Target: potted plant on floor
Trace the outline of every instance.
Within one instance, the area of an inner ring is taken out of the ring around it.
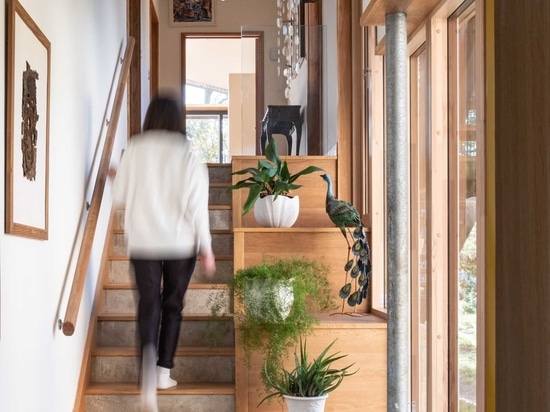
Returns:
[[[278,368],[283,362],[289,350],[298,343],[300,337],[308,335],[318,321],[313,313],[333,310],[336,306],[327,276],[328,267],[319,262],[298,257],[286,258],[265,257],[261,263],[238,270],[229,284],[229,291],[233,294],[236,307],[234,315],[240,335],[240,345],[244,352],[247,364],[253,352],[265,354],[265,362],[269,368]],[[227,295],[220,294],[220,299],[210,302],[212,314],[218,317],[223,303],[222,298]]]
[[[332,364],[347,356],[337,353],[327,354],[336,341],[330,344],[314,359],[309,362],[306,342],[300,339],[300,350],[294,352],[294,369],[289,371],[281,367],[275,369],[265,362],[263,372],[263,379],[268,389],[268,393],[260,403],[273,398],[284,398],[288,412],[322,412],[329,393],[339,387],[345,377],[355,374],[358,370],[350,371],[354,364],[349,364],[343,367],[336,368]]]
[[[231,173],[235,175],[251,174],[248,178],[239,181],[228,188],[229,191],[246,188],[250,191],[242,209],[243,216],[254,208],[254,215],[259,224],[265,227],[291,227],[295,222],[299,213],[299,196],[291,196],[291,192],[302,187],[295,183],[299,177],[318,171],[323,172],[321,168],[312,165],[296,173],[291,174],[286,160],[281,160],[276,146],[275,139],[271,139],[265,150],[265,159],[260,159],[256,168],[250,167]]]

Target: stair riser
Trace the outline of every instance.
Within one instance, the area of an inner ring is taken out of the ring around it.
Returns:
[[[208,278],[202,274],[202,272],[199,261],[196,266],[191,281],[192,284],[201,283],[201,284],[210,283],[222,284],[227,283],[232,279],[234,271],[233,266],[233,262],[230,260],[216,260],[216,274],[212,278]],[[131,264],[128,260],[115,260],[110,262],[109,277],[107,283],[114,284],[134,284],[134,279],[133,271]]]
[[[232,178],[231,173],[231,164],[219,166],[211,166],[207,169],[209,169],[209,181],[212,183],[231,183]]]
[[[234,382],[234,356],[189,356],[182,357],[176,356],[174,359],[174,367],[171,371],[171,377],[181,383],[188,382]],[[94,356],[92,360],[91,378],[93,382],[139,382],[139,374],[140,360],[139,356]]]
[[[219,210],[215,209],[213,210],[209,210],[209,218],[211,230],[230,230],[232,223],[232,210]],[[118,210],[114,224],[114,229],[118,229],[120,230],[124,229],[124,210]],[[231,203],[229,201],[229,206]]]
[[[209,205],[232,205],[232,193],[228,192],[226,187],[211,187],[209,191]]]
[[[212,247],[215,255],[225,255],[225,256],[233,254],[233,237],[232,233],[224,233],[222,234],[212,234]],[[128,256],[127,243],[125,238],[123,234],[113,234],[113,252],[114,256]]]
[[[209,213],[210,230],[230,230],[232,227],[232,210],[210,210]]]
[[[234,347],[234,336],[233,320],[217,321],[187,321],[184,319],[181,326],[178,347]],[[100,321],[98,324],[97,337],[97,347],[133,347],[137,345],[138,339],[136,321]]]
[[[221,313],[227,313],[231,311],[231,304],[229,294],[227,290],[207,289],[188,289],[184,301],[184,305],[183,314],[190,314],[202,313],[204,314],[211,313],[211,302],[225,302],[221,308]],[[138,300],[138,294],[137,290],[124,290],[120,289],[112,290],[109,289],[104,291],[104,314],[135,314]]]
[[[163,412],[235,412],[235,403],[233,395],[164,395],[160,392],[158,398],[158,402],[159,410]],[[140,411],[140,395],[86,395],[86,412],[133,412]]]

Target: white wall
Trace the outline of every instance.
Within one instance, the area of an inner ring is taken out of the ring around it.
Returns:
[[[215,0],[215,25],[207,26],[168,26],[169,9],[168,0],[159,0],[159,7],[158,12],[160,28],[160,90],[169,90],[177,95],[181,95],[181,32],[231,32],[240,33],[242,25],[275,25],[276,7],[276,0],[229,0],[225,1]]]
[[[337,130],[338,96],[337,38],[337,1],[323,1],[322,8],[323,23],[326,27],[326,39],[327,43],[326,48],[328,56],[326,60],[326,75],[328,80],[326,90],[323,91],[325,109],[327,114],[324,130],[326,132],[323,139],[323,147],[328,152],[324,154],[336,155],[336,147],[338,139]]]
[[[73,274],[72,267],[75,260],[74,244],[83,226],[83,204],[92,197],[87,185],[90,174],[94,174],[94,151],[105,136],[104,117],[109,117],[116,86],[113,81],[120,68],[118,61],[125,40],[126,0],[19,0],[51,42],[49,208],[49,240],[41,241],[0,233],[0,411],[35,412],[72,412],[80,370],[102,245],[94,245],[84,297],[75,334],[67,338],[56,326],[58,318],[64,316]],[[114,157],[118,157],[126,135],[126,102],[124,102],[118,128],[116,149]],[[0,54],[4,56],[6,10],[3,2],[0,12]],[[3,177],[0,181],[0,226],[4,227],[5,186]],[[108,214],[101,215],[96,234],[101,238],[105,231]],[[0,144],[0,169],[4,177],[5,144]],[[5,114],[5,90],[1,87],[0,112]],[[6,65],[4,59],[0,65],[0,77],[4,82]],[[5,130],[5,117],[0,115],[0,129]],[[109,186],[104,201],[110,204]]]

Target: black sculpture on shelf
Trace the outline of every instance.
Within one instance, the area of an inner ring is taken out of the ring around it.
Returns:
[[[288,144],[288,155],[292,154],[292,135],[296,132],[296,155],[299,155],[303,123],[300,105],[268,105],[264,116],[261,123],[262,127],[262,131],[260,139],[260,144],[261,154],[264,155],[267,141],[271,139],[273,134],[281,134],[285,136]]]

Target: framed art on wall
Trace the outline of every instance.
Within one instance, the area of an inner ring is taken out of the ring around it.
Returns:
[[[208,25],[215,25],[215,0],[169,0],[169,23],[173,26],[185,26]]]
[[[6,189],[5,202],[5,233],[43,240],[48,239],[48,185],[49,163],[49,105],[50,83],[50,43],[38,26],[17,0],[9,0],[8,5],[8,28],[6,94],[6,134],[5,185]]]

